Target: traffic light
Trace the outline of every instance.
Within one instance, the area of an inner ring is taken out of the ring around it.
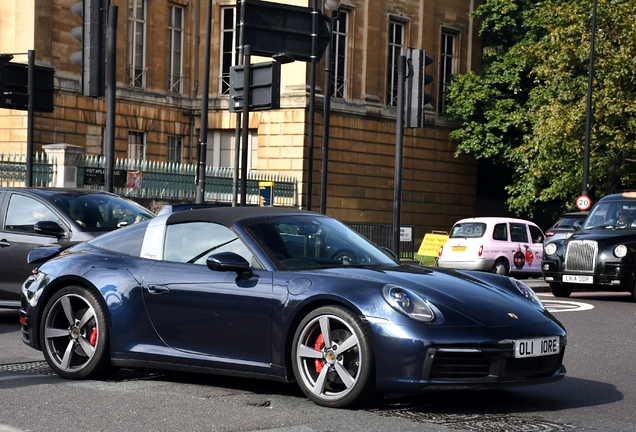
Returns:
[[[406,62],[406,79],[405,88],[406,94],[405,121],[404,126],[408,128],[422,127],[424,122],[425,105],[431,104],[433,100],[432,95],[426,92],[426,85],[430,84],[433,80],[432,75],[426,73],[426,67],[433,63],[433,58],[427,55],[424,50],[420,49],[406,48],[405,52]]]
[[[426,66],[433,64],[433,58],[429,56],[424,53],[424,105],[432,103],[433,99],[432,95],[426,92],[426,85],[427,85],[433,82],[433,76],[426,73]]]
[[[71,54],[70,60],[81,67],[80,87],[83,96],[100,97],[105,95],[106,26],[107,18],[108,0],[85,0],[74,3],[70,10],[82,18],[82,26],[71,29],[71,35],[82,43],[82,49]]]

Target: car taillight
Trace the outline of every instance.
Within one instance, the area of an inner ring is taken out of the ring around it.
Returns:
[[[440,246],[439,250],[438,251],[438,257],[441,257],[443,252],[443,246]]]
[[[481,257],[483,253],[483,245],[481,245],[478,250],[478,256]]]

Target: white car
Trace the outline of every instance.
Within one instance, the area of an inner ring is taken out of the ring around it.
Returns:
[[[541,262],[543,251],[543,242],[545,235],[535,223],[522,219],[495,217],[481,217],[458,220],[452,228],[448,239],[439,251],[438,266],[446,268],[486,271],[506,275],[511,274],[516,275],[541,276]]]

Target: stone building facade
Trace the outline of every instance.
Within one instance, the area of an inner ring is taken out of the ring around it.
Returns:
[[[435,61],[425,69],[435,78],[426,90],[433,95],[433,103],[426,106],[424,127],[405,129],[402,169],[401,225],[414,225],[417,240],[432,230],[447,230],[457,219],[475,214],[477,163],[469,156],[454,157],[455,147],[447,137],[455,125],[445,119],[443,108],[443,86],[455,74],[479,69],[481,49],[477,25],[469,15],[482,0],[342,0],[334,30],[334,89],[331,99],[326,197],[321,197],[322,139],[325,55],[317,65],[311,210],[318,211],[324,198],[328,214],[346,222],[393,223],[396,140],[396,61],[406,48],[424,49]],[[204,74],[209,72],[209,93],[206,164],[220,166],[234,166],[234,138],[237,116],[229,111],[229,69],[236,61],[237,34],[235,0],[111,0],[110,4],[117,6],[115,158],[144,158],[148,160],[196,163]],[[69,34],[82,20],[69,9],[76,0],[1,0],[0,5],[0,53],[16,53],[14,61],[27,62],[26,52],[34,49],[36,63],[55,68],[54,113],[36,112],[34,120],[34,147],[37,152],[45,145],[66,143],[85,147],[85,154],[102,154],[106,113],[105,98],[82,97],[79,84],[80,68],[70,60],[71,53],[80,50],[80,43]],[[256,170],[295,176],[298,182],[298,207],[308,208],[308,177],[310,113],[310,63],[296,61],[281,66],[281,109],[252,112],[249,117],[249,168]],[[27,111],[0,109],[0,152],[25,151],[27,141]],[[207,5],[212,4],[210,71],[204,71]],[[283,3],[311,8],[312,0],[288,0]],[[252,63],[272,60],[253,56]]]

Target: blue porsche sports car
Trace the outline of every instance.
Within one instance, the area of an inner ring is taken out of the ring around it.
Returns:
[[[563,363],[566,329],[547,311],[531,288],[516,279],[493,274],[435,269],[397,263],[391,253],[377,247],[341,223],[324,215],[293,209],[258,207],[225,207],[173,213],[117,230],[71,248],[41,247],[31,252],[31,261],[40,265],[23,285],[20,316],[24,343],[42,352],[51,368],[61,377],[75,379],[102,377],[117,368],[151,368],[236,375],[297,383],[310,399],[322,406],[343,407],[358,403],[379,392],[391,397],[439,389],[476,389],[536,384],[557,381],[566,375]]]

